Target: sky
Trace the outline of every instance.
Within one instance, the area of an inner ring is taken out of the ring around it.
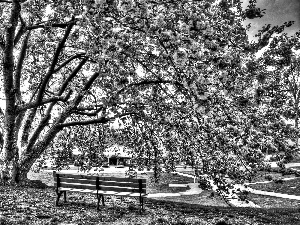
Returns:
[[[285,30],[289,35],[293,35],[296,32],[300,30],[300,0],[257,0],[257,6],[262,9],[266,9],[266,14],[261,18],[251,20],[247,20],[245,24],[251,23],[251,28],[248,34],[249,38],[253,40],[255,34],[262,26],[266,24],[277,25],[281,25],[285,22],[290,21],[295,21],[294,25],[293,25]],[[243,0],[243,7],[247,7],[249,0]]]

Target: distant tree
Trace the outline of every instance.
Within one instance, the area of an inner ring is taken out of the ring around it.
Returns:
[[[286,152],[286,158],[292,159],[292,155],[295,155],[299,150],[298,144],[299,134],[299,107],[300,93],[299,84],[300,86],[299,65],[300,33],[296,32],[294,36],[289,36],[285,33],[271,38],[268,49],[263,53],[261,57],[256,60],[256,68],[254,71],[256,82],[256,97],[257,103],[264,109],[264,113],[268,125],[266,128],[267,132],[276,140],[274,143],[278,150],[282,152]],[[287,23],[288,27],[292,23]]]

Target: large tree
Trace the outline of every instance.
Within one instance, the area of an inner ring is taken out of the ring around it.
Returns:
[[[29,0],[0,1],[1,16],[0,31],[0,43],[2,62],[0,70],[2,99],[5,104],[1,109],[3,128],[0,132],[1,156],[1,171],[9,171],[9,178],[13,184],[25,180],[27,173],[35,161],[63,129],[69,127],[94,124],[105,124],[117,118],[133,115],[140,117],[146,116],[148,107],[163,104],[180,104],[188,111],[200,115],[208,114],[213,110],[215,103],[214,96],[223,96],[224,102],[243,101],[243,88],[247,82],[243,77],[247,72],[244,66],[255,52],[265,46],[271,35],[264,37],[257,43],[249,43],[246,32],[241,23],[246,18],[261,17],[261,11],[255,7],[255,1],[251,1],[247,9],[243,10],[239,0],[230,1],[158,0],[103,0],[61,1],[43,0],[39,1]],[[154,92],[162,97],[158,102],[152,97]]]

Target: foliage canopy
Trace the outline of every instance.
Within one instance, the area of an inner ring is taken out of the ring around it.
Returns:
[[[168,169],[172,169],[174,160],[190,161],[196,165],[206,161],[208,172],[216,178],[230,173],[234,179],[244,179],[261,165],[265,137],[274,140],[272,135],[263,133],[261,123],[267,118],[261,115],[261,108],[259,102],[259,88],[254,81],[261,79],[261,71],[266,70],[266,65],[257,66],[255,56],[257,51],[267,46],[273,34],[279,34],[289,23],[271,28],[270,26],[264,27],[259,33],[257,42],[250,42],[242,22],[247,18],[251,19],[263,16],[263,11],[255,7],[255,1],[250,1],[248,8],[242,9],[240,0],[226,1],[166,0],[109,0],[55,1],[14,0],[0,2],[1,15],[0,20],[0,42],[2,62],[1,71],[1,90],[6,104],[1,111],[3,127],[0,137],[4,137],[1,157],[4,170],[10,168],[12,180],[18,182],[26,178],[26,173],[62,130],[68,133],[70,128],[83,125],[104,124],[102,130],[110,132],[107,124],[118,119],[130,122],[117,136],[123,137],[123,144],[134,146],[136,156],[149,155],[150,165],[158,165],[162,145],[169,156]]]

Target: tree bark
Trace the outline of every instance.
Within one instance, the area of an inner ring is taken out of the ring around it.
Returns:
[[[15,136],[15,129],[16,111],[15,109],[16,103],[14,85],[13,81],[14,67],[15,66],[14,61],[13,51],[14,47],[14,41],[15,33],[18,22],[18,18],[20,14],[21,7],[19,1],[13,1],[9,21],[11,26],[6,29],[5,40],[5,45],[3,53],[2,65],[3,71],[4,97],[5,95],[6,104],[4,122],[4,133],[3,137],[4,141],[3,146],[0,157],[2,161],[1,167],[2,173],[7,173],[10,169],[10,168],[15,166],[14,158],[17,151]]]
[[[298,91],[297,96],[296,100],[295,98],[295,102],[294,109],[296,114],[295,119],[295,127],[298,131],[299,123],[299,105],[300,91]],[[298,152],[299,145],[298,143],[299,141],[299,137],[297,137],[296,141],[295,139],[296,144],[296,148]]]
[[[41,155],[46,149],[53,140],[55,137],[61,130],[59,127],[54,125],[47,133],[43,139],[44,140],[38,141],[34,146],[30,146],[32,147],[26,149],[22,154],[19,161],[19,167],[14,171],[16,175],[16,180],[21,183],[27,180],[27,175],[34,163]],[[62,119],[65,120],[66,118]]]

